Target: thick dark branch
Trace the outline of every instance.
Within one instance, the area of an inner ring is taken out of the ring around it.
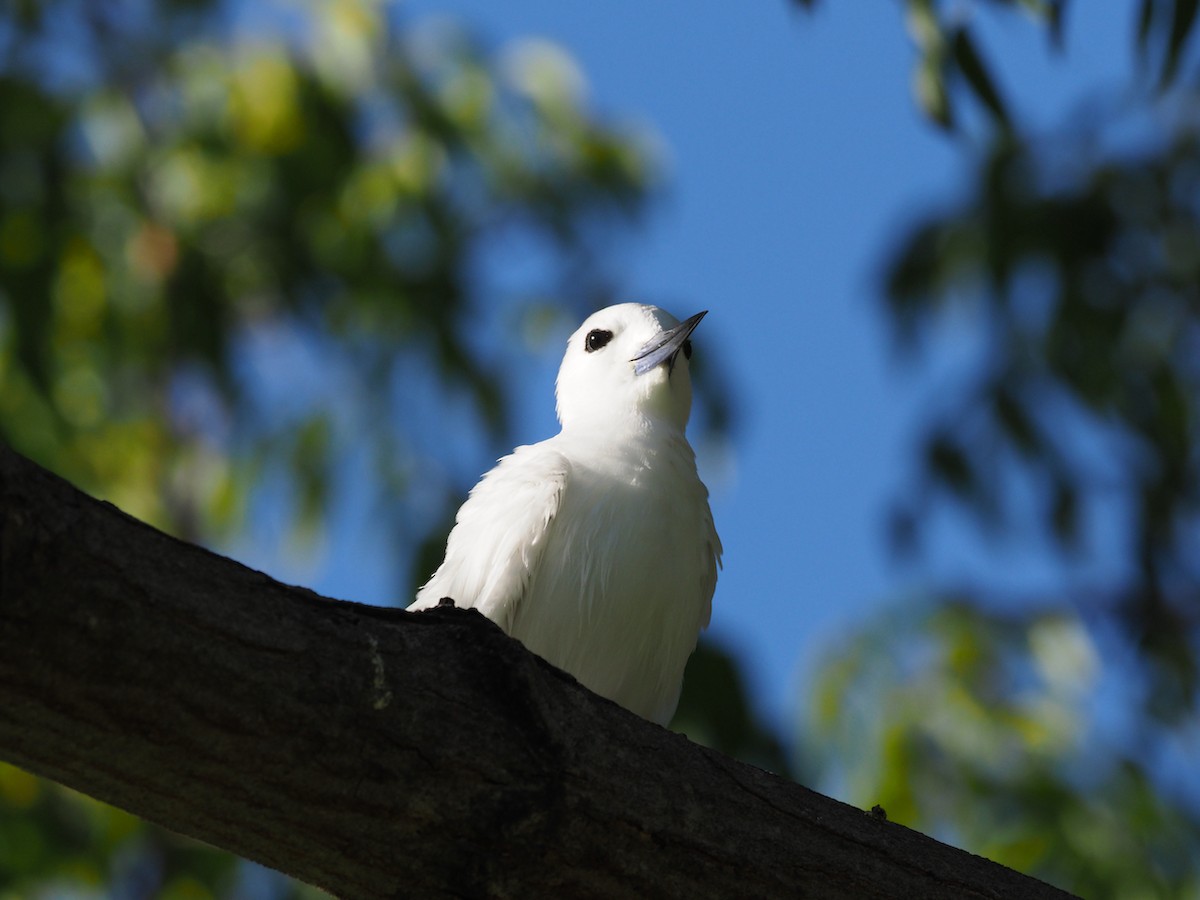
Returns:
[[[346,897],[650,897],[1059,898],[1062,892],[690,743],[591,694],[473,613],[451,610],[412,614],[328,600],[168,537],[83,494],[5,448],[0,448],[0,758]]]

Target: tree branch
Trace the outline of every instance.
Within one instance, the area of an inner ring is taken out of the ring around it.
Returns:
[[[812,898],[1062,898],[1063,892],[703,748],[604,701],[525,650],[476,613],[450,609],[414,614],[322,598],[161,534],[0,446],[0,758],[345,897],[655,897],[802,896]]]

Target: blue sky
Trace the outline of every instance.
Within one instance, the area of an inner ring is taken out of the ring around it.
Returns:
[[[963,522],[942,521],[920,567],[897,568],[889,559],[884,524],[888,503],[903,484],[921,409],[965,354],[949,352],[941,363],[918,373],[901,366],[888,338],[880,304],[880,272],[894,243],[917,217],[953,201],[964,183],[968,153],[919,117],[908,89],[913,58],[898,4],[826,0],[815,15],[796,14],[783,0],[752,3],[652,3],[612,0],[601,5],[529,0],[498,4],[481,0],[410,0],[400,14],[412,24],[437,15],[461,19],[497,49],[520,37],[552,40],[574,58],[587,79],[591,105],[604,116],[640,123],[659,137],[667,164],[667,189],[649,223],[621,244],[623,298],[658,303],[682,318],[702,308],[711,312],[696,335],[698,352],[716,354],[731,383],[738,424],[729,453],[698,447],[726,555],[716,595],[711,635],[741,657],[761,709],[786,733],[817,655],[835,648],[838,637],[934,577],[953,580],[981,571],[1051,577],[1035,552],[1015,550],[1001,560],[964,535]],[[1018,16],[980,16],[986,55],[1002,75],[1001,86],[1022,119],[1049,128],[1079,101],[1127,80],[1132,7],[1115,16],[1072,15],[1064,56],[1052,55],[1039,28]],[[367,601],[388,596],[387,572],[360,565],[363,530],[334,537],[324,569],[308,582],[320,591]],[[554,433],[553,382],[562,346],[556,344],[531,361],[515,434],[519,443],[532,443]]]

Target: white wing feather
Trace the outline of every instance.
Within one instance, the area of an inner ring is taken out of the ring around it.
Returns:
[[[451,597],[457,607],[474,607],[509,633],[512,629],[513,617],[544,552],[549,531],[559,509],[571,466],[562,454],[541,444],[518,447],[480,480],[458,512],[455,525],[449,536],[444,563],[419,591],[411,611],[436,606],[443,597]]]

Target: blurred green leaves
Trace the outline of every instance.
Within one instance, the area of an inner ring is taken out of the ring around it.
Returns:
[[[46,9],[30,9],[5,24],[30,40],[0,78],[0,305],[4,311],[0,336],[0,432],[12,445],[143,518],[176,529],[186,520],[206,534],[231,525],[228,497],[246,495],[251,473],[244,461],[265,458],[262,445],[238,457],[172,422],[171,384],[185,365],[240,435],[254,443],[257,414],[234,370],[235,349],[247,329],[279,328],[328,334],[355,347],[349,367],[359,378],[349,402],[386,417],[388,359],[406,349],[429,356],[433,374],[467,393],[489,428],[499,431],[506,420],[502,377],[462,336],[484,297],[474,274],[486,246],[523,231],[569,271],[573,302],[590,303],[604,288],[591,247],[597,227],[635,215],[654,176],[652,163],[633,135],[596,121],[586,110],[581,78],[564,54],[543,43],[511,47],[499,62],[458,29],[403,30],[372,2],[316,7],[303,15],[302,36],[233,40],[214,26],[180,42],[108,19],[108,3],[82,22],[99,76],[86,87],[62,86],[56,59],[26,49],[54,42]],[[301,430],[292,449],[270,446],[294,462],[310,496],[333,448]],[[203,484],[174,476],[171,469],[202,452],[210,462]],[[529,298],[559,292],[566,281],[528,285]],[[120,36],[146,51],[143,64],[112,41]],[[188,4],[188,24],[208,6]],[[177,10],[164,6],[154,13],[169,22]]]
[[[1200,886],[1194,851],[1200,839],[1200,816],[1166,789],[1163,773],[1143,757],[1136,738],[1114,739],[1111,702],[1120,702],[1121,684],[1101,682],[1103,655],[1112,649],[1097,645],[1091,629],[1078,618],[1053,608],[1004,614],[982,608],[977,597],[933,604],[917,601],[868,628],[846,645],[830,648],[814,691],[806,746],[843,797],[860,806],[882,805],[890,818],[1089,897],[1192,897]]]
[[[963,107],[976,107],[984,113],[990,127],[1009,132],[1015,125],[993,69],[979,43],[975,21],[984,8],[998,16],[1020,13],[1044,30],[1050,47],[1061,51],[1068,0],[993,0],[968,4],[940,0],[900,0],[909,36],[917,53],[910,81],[915,104],[930,121],[951,133],[963,130]],[[1196,4],[1189,0],[1158,2],[1142,0],[1139,50],[1148,52],[1151,37],[1169,20],[1169,46],[1164,61],[1164,82],[1171,80],[1192,24]],[[818,6],[818,0],[791,0],[792,6],[809,12]]]
[[[960,22],[958,16],[946,18],[937,0],[907,0],[906,15],[909,33],[918,51],[918,59],[913,72],[913,93],[920,109],[934,122],[943,128],[954,129],[958,123],[954,87],[961,81],[975,101],[982,105],[997,126],[1007,130],[1011,127],[1010,117],[994,78],[984,61],[968,26]],[[1053,4],[1037,11],[1049,22],[1057,21],[1052,18],[1059,5]]]

